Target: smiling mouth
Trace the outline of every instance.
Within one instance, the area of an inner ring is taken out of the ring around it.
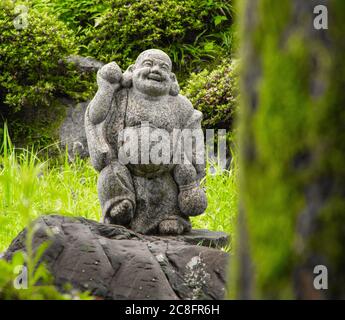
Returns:
[[[160,82],[162,81],[162,77],[161,76],[157,74],[152,73],[150,74],[146,77],[150,80],[157,81],[155,82]]]

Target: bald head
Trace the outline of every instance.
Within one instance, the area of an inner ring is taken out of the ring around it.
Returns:
[[[170,71],[172,68],[172,63],[170,58],[164,51],[157,49],[148,49],[150,50],[143,51],[137,58],[135,63],[136,65],[140,65],[141,63],[147,59],[152,58],[160,60],[168,64]]]

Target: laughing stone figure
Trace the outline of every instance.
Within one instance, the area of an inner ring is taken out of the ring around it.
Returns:
[[[168,55],[161,50],[151,49],[141,53],[134,64],[123,73],[116,63],[112,62],[102,67],[97,74],[98,91],[88,107],[85,116],[85,127],[92,165],[99,172],[98,187],[99,198],[105,223],[118,224],[143,234],[180,234],[190,231],[191,227],[189,217],[201,214],[205,211],[207,204],[205,193],[199,184],[205,170],[203,148],[196,147],[197,143],[186,144],[182,132],[201,132],[202,113],[195,110],[188,99],[179,94],[179,86],[172,70],[172,64]],[[180,155],[180,161],[176,161],[176,154]],[[192,141],[198,140],[196,135]]]

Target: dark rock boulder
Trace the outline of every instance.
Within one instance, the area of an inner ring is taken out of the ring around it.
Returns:
[[[118,225],[107,225],[82,218],[75,218],[53,215],[39,217],[34,223],[36,230],[33,241],[34,251],[42,243],[49,240],[50,245],[43,255],[42,259],[54,277],[56,286],[62,289],[66,283],[72,284],[78,290],[87,290],[96,296],[107,299],[224,299],[228,254],[211,246],[222,245],[226,243],[227,239],[225,234],[194,230],[192,234],[176,237],[168,237],[144,236]],[[25,240],[26,230],[23,230],[12,243],[4,255],[5,259],[10,260],[15,252],[19,250],[25,250]],[[204,242],[208,247],[190,244],[193,242]],[[206,241],[200,241],[203,237]]]
[[[84,119],[85,111],[89,103],[89,101],[77,103],[75,101],[62,98],[61,103],[66,106],[66,116],[60,127],[59,132],[60,145],[63,149],[67,148],[70,161],[73,161],[77,155],[82,158],[88,157],[89,155],[84,125]],[[105,64],[90,57],[84,57],[76,55],[71,55],[60,61],[60,63],[63,67],[66,63],[73,63],[78,71],[82,74],[85,73],[95,73]]]
[[[60,143],[64,150],[67,148],[69,158],[72,162],[77,155],[81,158],[85,158],[89,156],[89,154],[84,124],[84,117],[86,109],[89,103],[89,101],[76,104],[72,101],[63,100],[63,102],[67,107],[66,112],[66,116],[63,122],[60,127],[59,134]]]
[[[70,55],[63,61],[61,62],[73,63],[77,68],[80,72],[95,72],[97,71],[105,64],[93,58],[89,57],[85,57],[77,55]]]

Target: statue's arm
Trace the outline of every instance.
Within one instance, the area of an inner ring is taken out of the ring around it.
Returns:
[[[202,114],[200,111],[195,110],[190,102],[184,97],[181,98],[184,103],[184,107],[182,109],[186,119],[183,128],[191,130],[192,138],[196,139],[195,143],[185,145],[184,138],[182,146],[184,159],[188,159],[188,163],[177,164],[174,169],[174,179],[179,187],[178,205],[182,213],[188,216],[195,216],[203,213],[207,207],[207,199],[204,189],[200,187],[200,182],[205,174],[205,159],[204,136],[201,128]]]
[[[186,129],[193,130],[193,134],[198,137],[199,143],[193,145],[192,155],[192,159],[189,159],[191,163],[194,167],[197,173],[198,179],[201,179],[205,174],[205,167],[206,161],[205,154],[204,135],[202,129],[201,124],[203,117],[203,113],[195,109],[194,109],[190,101],[181,95],[182,99],[182,103],[184,104],[184,109],[188,115],[186,117],[186,121],[184,127]],[[188,151],[187,154],[191,154]]]
[[[96,170],[101,171],[106,165],[107,154],[110,152],[108,144],[103,135],[102,128],[102,122],[105,120],[110,109],[115,92],[120,89],[120,85],[122,77],[121,70],[115,62],[111,62],[100,69],[97,74],[98,91],[87,107],[85,118],[85,128],[89,151],[92,165]]]
[[[97,79],[98,89],[96,94],[89,104],[88,111],[88,115],[89,119],[92,124],[96,125],[104,121],[106,117],[111,106],[113,97],[115,92],[119,89],[122,77],[122,73],[120,67],[114,62],[105,65],[98,71],[97,75]]]

